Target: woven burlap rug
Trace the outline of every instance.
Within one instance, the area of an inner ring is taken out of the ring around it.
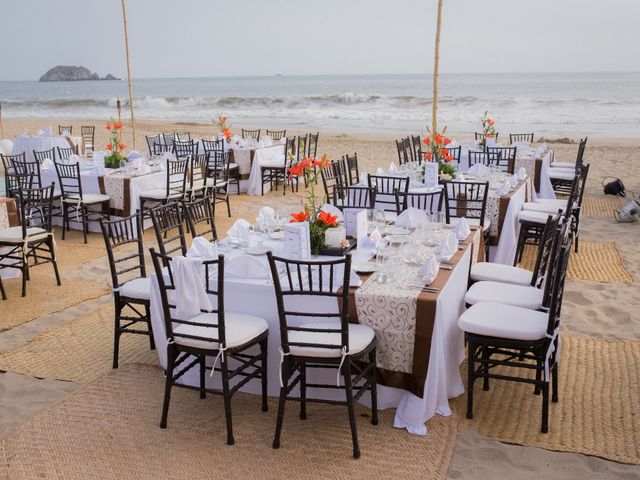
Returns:
[[[559,403],[550,403],[549,432],[545,434],[540,433],[542,397],[534,395],[532,385],[496,380],[491,380],[489,391],[482,391],[482,380],[476,380],[474,391],[474,419],[466,420],[466,394],[453,400],[453,407],[457,414],[460,428],[472,428],[484,435],[504,442],[545,448],[551,450],[573,452],[597,456],[623,463],[640,464],[640,360],[640,342],[603,340],[589,337],[563,335],[559,371]],[[495,371],[506,371],[505,367],[496,367]]]
[[[579,253],[571,252],[567,274],[571,278],[607,283],[614,283],[618,282],[627,283],[633,282],[633,277],[624,264],[619,248],[615,242],[594,242],[581,240],[579,244]],[[537,247],[527,245],[520,266],[533,271],[537,253]]]
[[[617,197],[601,195],[602,196],[596,196],[584,195],[581,210],[582,214],[589,217],[597,216],[608,217],[613,217],[614,212],[621,209],[620,199]]]
[[[27,297],[21,297],[21,279],[12,279],[3,281],[7,296],[5,301],[0,300],[0,331],[6,330],[51,313],[58,312],[82,302],[104,295],[110,291],[110,287],[106,284],[95,283],[90,281],[66,277],[62,274],[62,286],[56,286],[54,273],[51,264],[45,264],[30,269],[30,279],[27,283]]]
[[[200,401],[197,392],[177,388],[173,390],[167,430],[159,429],[164,383],[162,371],[154,367],[130,364],[82,388],[57,405],[36,415],[12,432],[0,445],[0,474],[12,479],[43,478],[122,479],[126,478],[155,479],[209,478],[230,480],[239,479],[417,479],[424,480],[445,478],[457,432],[456,417],[435,417],[428,423],[429,435],[422,438],[392,427],[394,410],[382,411],[379,426],[370,425],[368,408],[357,407],[357,418],[362,455],[359,460],[353,460],[349,424],[345,406],[309,405],[307,421],[298,420],[296,402],[288,403],[280,450],[270,448],[275,428],[276,400],[271,398],[268,413],[261,412],[259,396],[237,394],[232,401],[235,446],[227,447],[223,404],[221,396],[211,395]]]
[[[15,372],[41,378],[65,380],[86,383],[111,370],[113,354],[114,306],[110,303],[95,310],[89,315],[78,318],[59,327],[46,331],[28,342],[16,348],[0,354],[0,370]],[[159,366],[157,351],[150,349],[148,336],[125,334],[120,339],[119,365],[133,362]]]

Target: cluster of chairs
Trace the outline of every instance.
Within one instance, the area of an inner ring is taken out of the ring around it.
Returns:
[[[91,125],[89,126],[85,125],[81,125],[80,129],[81,131],[81,136],[84,147],[85,155],[91,158],[94,152],[95,148],[95,126]],[[58,125],[58,134],[61,135],[65,132],[68,132],[71,136],[73,133],[73,125]],[[73,153],[78,154],[78,146],[76,146]]]
[[[241,129],[241,135],[243,139],[252,139],[258,141],[261,137],[262,129],[251,130],[249,129]],[[286,137],[286,129],[282,130],[273,130],[265,129],[265,135],[269,136],[273,141],[278,141]]]
[[[251,379],[260,380],[262,389],[262,410],[267,411],[267,369],[268,325],[263,318],[226,311],[224,305],[224,256],[202,262],[206,278],[205,289],[208,295],[215,298],[213,311],[201,311],[188,319],[180,318],[176,312],[176,279],[177,258],[188,254],[184,218],[192,238],[199,236],[213,242],[217,237],[211,204],[203,198],[191,202],[180,201],[154,207],[149,212],[153,223],[156,245],[150,252],[161,296],[167,345],[167,363],[165,393],[160,426],[166,429],[172,388],[183,385],[177,381],[193,366],[200,371],[200,385],[194,388],[204,399],[207,393],[223,394],[228,444],[234,444],[231,402],[234,393]],[[307,380],[307,370],[334,368],[344,378],[341,387],[345,391],[346,402],[336,402],[347,405],[352,435],[354,458],[360,457],[354,404],[366,391],[371,393],[372,412],[371,423],[378,424],[375,363],[376,345],[374,331],[369,327],[349,323],[349,306],[350,256],[328,261],[299,261],[277,257],[268,252],[268,259],[273,279],[279,318],[282,356],[280,397],[273,447],[279,449],[286,401],[294,399],[300,401],[300,419],[306,419],[306,402],[328,402],[307,397],[307,388],[337,389],[335,384],[310,384]],[[142,229],[142,211],[128,218],[100,222],[111,269],[115,308],[115,327],[113,367],[117,369],[121,335],[127,333],[149,335],[151,348],[155,348],[149,308],[151,283],[146,274]],[[336,312],[319,314],[313,306],[313,298],[322,299],[335,298]],[[222,392],[208,388],[205,383],[206,373],[221,372]],[[291,309],[285,299],[302,295],[306,298],[308,307]],[[294,397],[291,390],[299,384],[299,396]],[[286,280],[282,280],[280,272],[287,272]],[[317,323],[316,318],[334,321]],[[306,272],[317,272],[319,277]],[[212,365],[207,359],[215,359]],[[132,252],[131,245],[138,247]]]
[[[334,195],[334,190],[339,187],[343,187],[358,186],[360,174],[357,153],[352,154],[343,155],[339,160],[332,160],[324,167],[320,171],[324,192],[327,199],[331,199]]]

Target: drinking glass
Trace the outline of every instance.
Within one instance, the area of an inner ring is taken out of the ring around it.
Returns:
[[[442,228],[444,221],[444,216],[443,212],[434,212],[432,215],[432,225],[434,232],[439,233],[442,229]]]

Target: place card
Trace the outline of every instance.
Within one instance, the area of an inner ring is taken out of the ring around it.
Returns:
[[[360,210],[356,215],[356,228],[357,248],[360,249],[364,247],[364,243],[367,239],[368,235],[368,214],[367,210]]]
[[[284,251],[287,258],[298,260],[306,260],[311,258],[310,234],[309,223],[307,222],[288,223],[284,227]]]
[[[426,187],[432,188],[438,186],[438,163],[434,162],[425,162],[425,167],[424,182]]]
[[[357,214],[363,211],[366,213],[366,209],[354,208],[343,208],[344,225],[346,230],[346,236],[356,238],[357,236]]]

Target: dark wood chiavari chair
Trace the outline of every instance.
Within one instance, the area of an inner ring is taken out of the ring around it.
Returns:
[[[273,447],[279,448],[285,405],[294,386],[300,384],[300,419],[306,419],[306,403],[317,400],[307,398],[307,387],[318,388],[343,388],[335,385],[307,384],[307,369],[337,367],[338,375],[342,374],[352,436],[354,458],[360,458],[354,403],[368,390],[371,394],[372,425],[378,425],[376,366],[376,342],[374,330],[367,326],[349,323],[349,286],[351,263],[351,256],[329,261],[300,261],[275,257],[269,251],[267,254],[274,284],[279,317],[282,355],[281,372],[282,379]],[[317,309],[309,308],[305,311],[304,307],[290,311],[285,299],[301,295],[305,297],[333,297],[337,301],[335,312],[318,313]],[[310,323],[299,320],[309,317]]]
[[[314,158],[316,158],[317,154],[317,150],[319,138],[319,132],[314,134],[309,132],[306,137],[307,137],[306,146],[307,152],[307,156]]]
[[[186,184],[188,169],[188,158],[174,160],[166,160],[166,181],[165,188],[154,189],[142,192],[139,197],[140,201],[140,209],[143,215],[146,216],[148,208],[156,207],[154,206],[165,204],[170,201],[176,201],[180,200],[184,197],[186,190]],[[146,204],[152,204],[150,207]]]
[[[510,133],[509,135],[510,139],[510,144],[512,144],[516,142],[526,142],[530,144],[534,144],[534,133],[520,134],[514,134]]]
[[[279,182],[283,184],[283,195],[286,195],[286,187],[290,182],[292,191],[298,191],[298,177],[292,176],[289,180],[289,174],[288,169],[293,166],[293,160],[295,157],[293,153],[295,142],[295,138],[288,139],[284,149],[284,156],[282,165],[267,165],[261,166],[262,195],[264,195],[264,185],[268,184],[277,191]]]
[[[333,189],[333,197],[332,204],[341,210],[348,208],[361,209],[371,209],[375,208],[376,196],[376,188],[353,186],[336,186]]]
[[[408,208],[414,208],[426,211],[429,214],[441,211],[442,205],[442,196],[438,190],[437,192],[421,193],[395,192],[396,212],[398,215]]]
[[[239,165],[232,161],[233,159],[233,153],[230,153],[229,158],[229,176],[228,180],[229,185],[235,185],[236,187],[237,194],[240,194],[240,178]],[[202,140],[203,147],[206,153],[217,152],[221,154],[225,153],[223,140],[214,140],[212,141]]]
[[[461,156],[461,152],[462,146],[457,146],[459,147],[445,147],[447,150],[449,154],[455,162],[459,164],[460,162]]]
[[[493,157],[489,155],[486,151],[475,151],[469,150],[468,153],[469,167],[470,167],[476,164],[481,164],[490,167],[494,166],[494,162],[492,160]]]
[[[183,141],[173,140],[173,152],[177,160],[178,159],[184,159],[194,155],[198,155],[199,145],[197,142],[189,140],[187,141]]]
[[[212,241],[218,240],[215,224],[214,211],[212,203],[209,198],[204,197],[192,202],[183,202],[183,211],[186,217],[192,239],[200,236]],[[207,224],[204,229],[197,227],[202,224]]]
[[[346,179],[346,174],[342,160],[335,160],[329,162],[320,172],[325,196],[328,200],[333,197],[333,189],[338,186],[348,186],[348,183]]]
[[[484,141],[485,139],[485,134],[481,132],[482,133],[475,132],[475,140],[478,141]],[[497,133],[491,138],[494,138],[497,143],[498,141],[498,139],[499,133]]]
[[[184,223],[181,208],[181,203],[177,201],[166,204],[160,205],[149,210],[159,250],[162,256],[173,255],[171,254],[186,256],[187,250],[186,239],[184,229]]]
[[[382,210],[396,212],[396,203],[395,196],[396,192],[407,193],[409,188],[409,177],[380,176],[378,175],[368,175],[368,186],[371,188],[376,188],[376,206],[382,206]]]
[[[278,141],[285,137],[286,137],[286,129],[284,130],[271,130],[267,129],[266,131],[266,135],[270,137],[273,141],[278,140]]]
[[[405,139],[396,140],[396,146],[397,148],[399,165],[402,165],[408,163],[412,160],[410,150],[407,149]]]
[[[159,134],[155,135],[146,135],[145,137],[147,144],[149,157],[157,154],[156,151],[156,145],[163,145],[162,136]]]
[[[249,138],[253,139],[257,141],[260,137],[261,129],[254,130],[242,129],[241,130],[241,135],[243,139],[247,139]]]
[[[220,391],[207,388],[205,384],[206,370],[219,371],[221,375],[227,431],[227,445],[234,445],[231,408],[231,399],[234,393],[252,379],[260,379],[262,389],[262,412],[268,411],[267,388],[268,324],[263,318],[248,315],[226,312],[224,306],[224,256],[220,255],[217,260],[208,260],[203,262],[205,270],[205,288],[208,295],[216,298],[214,311],[201,313],[187,320],[175,318],[172,314],[176,305],[171,303],[169,298],[178,294],[172,271],[174,260],[166,255],[159,255],[151,248],[151,255],[158,280],[162,302],[167,344],[167,361],[165,391],[160,428],[166,428],[172,386],[185,386],[176,381],[192,366],[198,365],[200,370],[200,385],[198,389],[201,398],[205,398],[207,392],[220,395]],[[217,359],[211,368],[206,367],[206,357]],[[239,366],[232,370],[228,367],[231,361],[238,362]],[[187,362],[186,367],[181,367],[176,373],[176,367]],[[220,356],[221,360],[219,368],[216,361]],[[259,347],[259,352],[255,353],[254,347]]]
[[[14,167],[14,160],[24,160],[26,155],[24,151],[23,153],[12,155],[7,155],[0,153],[0,157],[2,160],[4,174],[5,188],[5,192],[7,196],[11,197],[11,191],[9,183],[9,177],[17,173]]]
[[[95,126],[81,126],[81,135],[82,141],[84,148],[85,155],[92,157],[95,149]]]
[[[231,171],[230,166],[230,152],[224,152],[214,151],[210,156],[206,174],[207,178],[211,180],[212,203],[215,214],[215,206],[219,203],[226,203],[228,216],[231,216],[229,192]]]
[[[112,283],[115,314],[114,335],[114,347],[112,368],[118,368],[119,362],[120,338],[122,334],[148,335],[151,349],[155,349],[150,312],[150,298],[151,286],[150,279],[146,277],[146,271],[143,241],[142,217],[139,211],[129,217],[100,222],[101,229],[109,263]],[[140,324],[144,324],[144,328],[140,328]],[[135,246],[135,251],[129,248]]]
[[[517,152],[517,147],[487,147],[486,150],[490,157],[493,155],[497,162],[497,166],[504,172],[511,174],[513,174],[515,170],[515,164]]]
[[[348,183],[350,186],[354,186],[358,184],[360,175],[357,154],[356,152],[352,155],[347,154],[343,156],[343,160],[347,175]]]
[[[419,162],[423,159],[422,150],[422,143],[420,135],[411,135],[411,142],[412,146],[413,160]]]
[[[188,171],[188,186],[185,191],[185,195],[190,201],[196,198],[204,196],[208,196],[209,190],[212,185],[209,184],[206,172],[209,162],[210,155],[207,153],[203,154],[196,154],[188,157],[189,166]]]
[[[62,136],[65,131],[70,135],[74,134],[73,133],[73,126],[69,125],[69,126],[58,125],[58,134]]]
[[[160,134],[162,135],[163,142],[166,146],[173,147],[173,142],[175,138],[175,132],[172,132],[168,133],[164,133]]]
[[[63,160],[67,160],[72,156],[70,155],[76,154],[76,153],[75,149],[71,147],[67,148],[61,147],[56,147],[57,153],[56,160],[63,161]]]
[[[445,181],[443,192],[446,223],[450,224],[452,219],[465,217],[470,224],[480,225],[484,230],[488,230],[490,225],[485,217],[489,187],[489,182],[475,182]]]
[[[585,149],[586,149],[587,137],[580,140],[575,163],[553,162],[549,171],[549,176],[555,193],[569,195],[572,189],[574,178],[574,174],[570,169],[572,168],[576,171],[583,165]]]
[[[175,132],[174,135],[174,141],[184,142],[188,142],[192,141],[190,132]]]

